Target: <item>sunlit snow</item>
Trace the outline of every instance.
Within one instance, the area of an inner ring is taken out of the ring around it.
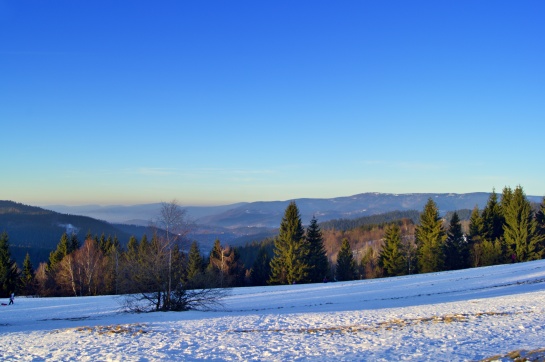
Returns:
[[[516,350],[535,350],[545,347],[545,260],[533,262],[395,278],[333,283],[233,289],[225,300],[223,310],[135,314],[121,312],[119,297],[41,298],[16,298],[14,305],[0,307],[0,361],[49,361],[70,360],[93,361],[183,361],[203,360],[226,361],[285,361],[290,360],[329,361],[333,360],[408,361],[458,361],[482,359]]]

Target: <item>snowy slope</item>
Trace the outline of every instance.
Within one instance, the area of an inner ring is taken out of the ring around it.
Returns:
[[[68,360],[119,361],[212,360],[219,361],[352,360],[395,361],[399,360],[420,361],[426,360],[451,361],[478,360],[516,350],[535,350],[545,347],[545,260],[533,262],[449,272],[352,282],[233,289],[226,299],[222,310],[207,312],[129,314],[121,312],[118,297],[56,298],[17,298],[14,305],[0,307],[0,361],[51,361]]]

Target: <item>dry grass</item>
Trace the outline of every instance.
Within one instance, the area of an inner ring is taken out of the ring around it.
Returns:
[[[331,333],[335,332],[340,333],[352,333],[365,331],[396,330],[404,328],[423,324],[452,323],[461,323],[476,319],[495,316],[505,316],[517,314],[518,313],[492,312],[481,312],[470,314],[449,314],[442,316],[435,316],[427,317],[402,319],[398,318],[378,323],[374,325],[359,325],[337,326],[309,328],[286,328],[264,329],[238,329],[226,331],[233,333],[248,333],[271,332],[296,333]]]
[[[545,348],[539,348],[541,349],[529,350],[531,351],[523,350],[515,350],[508,353],[504,355],[498,355],[481,360],[480,362],[494,362],[498,361],[505,362],[545,362]]]
[[[131,324],[129,325],[114,325],[104,326],[86,327],[88,326],[76,328],[76,331],[81,332],[94,333],[100,335],[127,334],[130,334],[134,336],[136,335],[148,333],[144,326],[139,324]]]

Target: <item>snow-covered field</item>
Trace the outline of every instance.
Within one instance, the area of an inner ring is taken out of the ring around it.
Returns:
[[[223,310],[136,314],[122,313],[118,297],[52,298],[16,298],[14,305],[0,307],[0,361],[161,361],[184,360],[242,361],[297,360],[442,361],[478,360],[519,350],[533,351],[545,348],[545,260],[533,262],[449,272],[362,281],[233,289],[225,300]]]

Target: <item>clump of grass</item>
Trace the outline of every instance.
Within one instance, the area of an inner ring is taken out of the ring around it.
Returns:
[[[528,350],[515,350],[507,353],[503,355],[496,355],[482,360],[479,362],[491,362],[500,361],[507,362],[505,361],[520,362],[545,362],[545,348],[538,348],[540,349]]]
[[[101,335],[105,335],[122,334],[126,333],[134,336],[137,335],[147,333],[146,329],[142,325],[138,324],[131,324],[129,325],[116,325],[100,326],[90,327],[86,326],[77,328],[76,331],[80,332],[95,333]]]

